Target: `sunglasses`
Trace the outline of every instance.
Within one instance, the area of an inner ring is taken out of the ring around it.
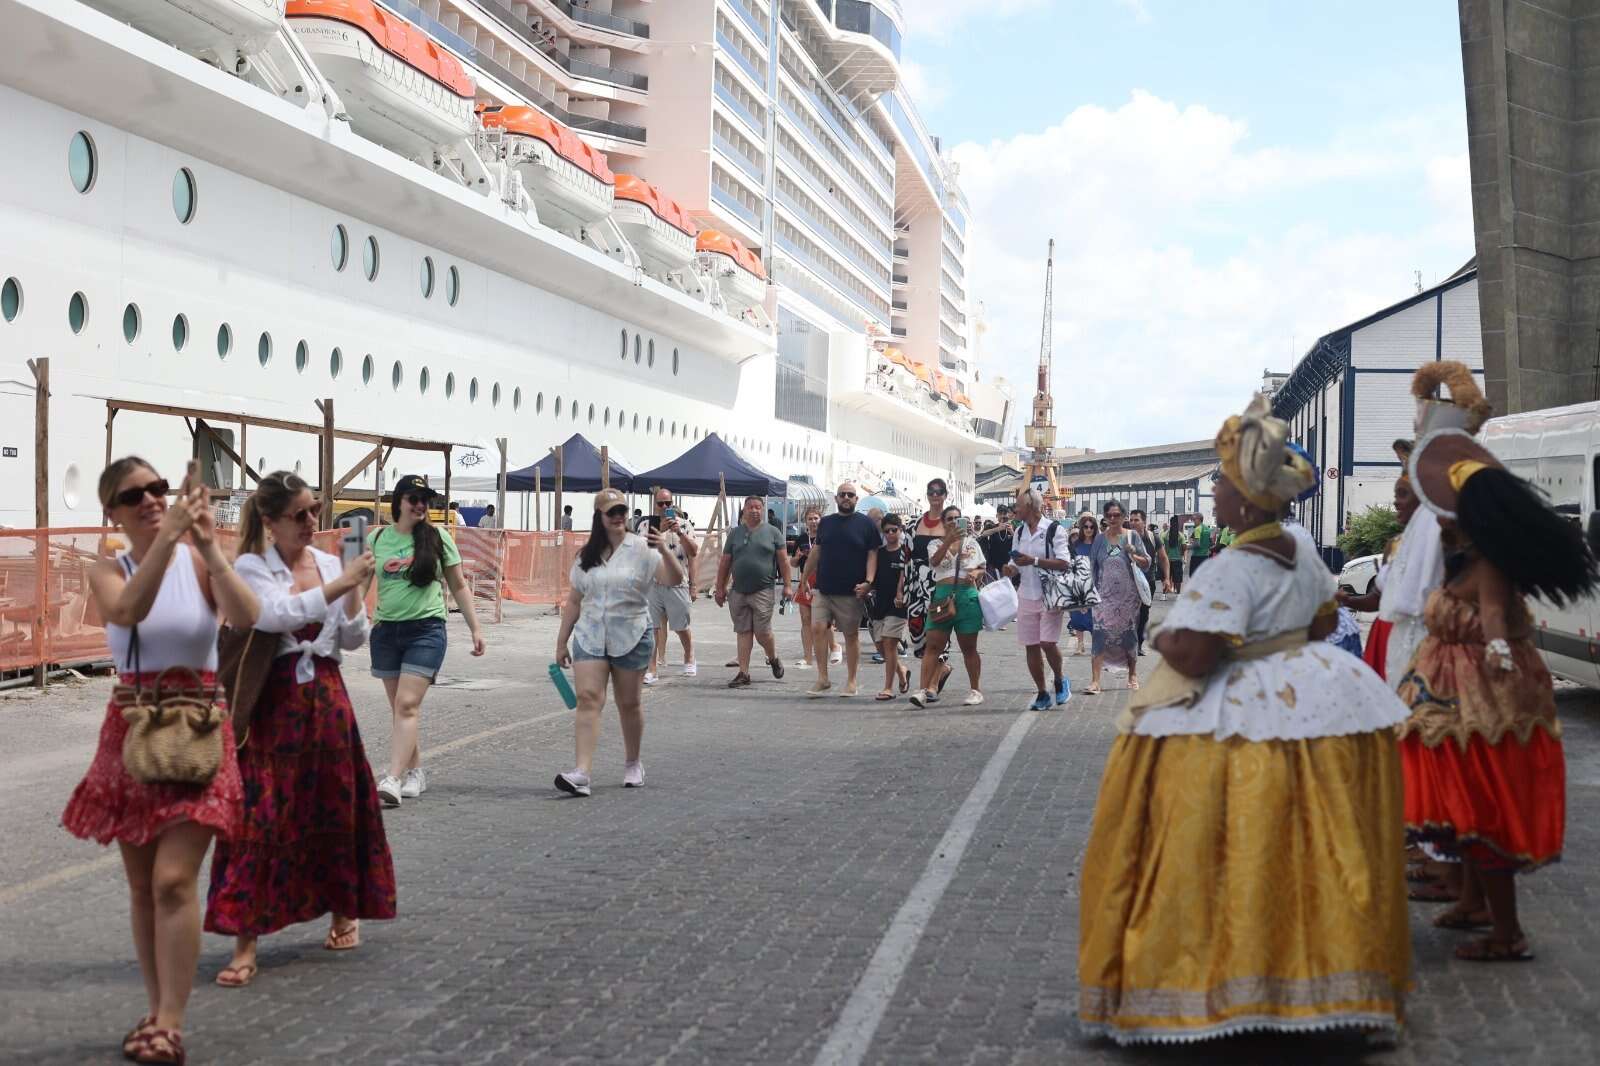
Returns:
[[[671,499],[665,499],[663,500],[659,499],[655,501],[655,506],[658,508],[664,508],[670,506],[672,502]]]
[[[159,499],[163,499],[168,495],[170,488],[169,482],[164,479],[158,479],[143,486],[130,488],[112,496],[112,506],[135,506],[141,503],[146,495]]]
[[[838,498],[856,498],[858,493],[851,492],[841,492],[836,494]]]
[[[424,505],[428,504],[428,497],[418,494],[407,494],[402,498],[407,504],[415,506]]]
[[[611,518],[626,518],[628,515],[628,508],[624,505],[620,505],[611,508],[604,512],[606,517]]]
[[[927,489],[927,495],[930,497],[945,497],[948,493],[944,490],[934,489]]]
[[[320,508],[314,505],[314,506],[283,514],[278,517],[282,519],[287,519],[298,524],[316,520],[320,515]]]

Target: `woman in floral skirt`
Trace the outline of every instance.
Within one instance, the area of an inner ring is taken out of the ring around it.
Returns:
[[[215,982],[230,989],[246,986],[257,976],[257,938],[331,913],[331,923],[323,947],[337,952],[359,946],[359,918],[390,919],[396,915],[396,884],[373,778],[339,666],[341,651],[361,647],[369,628],[362,596],[375,568],[370,551],[343,568],[339,558],[311,546],[319,505],[304,480],[283,470],[265,476],[243,508],[237,569],[257,595],[261,606],[254,639],[275,641],[278,653],[254,708],[238,761],[244,785],[243,827],[234,839],[219,843],[213,860],[205,929],[236,936],[234,954]]]
[[[92,766],[73,794],[61,821],[74,836],[120,847],[130,895],[134,941],[147,997],[147,1011],[123,1039],[122,1054],[140,1063],[183,1063],[182,1029],[200,946],[198,871],[214,834],[225,839],[239,830],[241,787],[229,723],[221,725],[222,763],[207,785],[151,784],[134,781],[122,761],[122,747],[129,728],[121,712],[133,690],[154,688],[160,673],[175,667],[193,671],[203,691],[216,686],[218,608],[232,625],[252,626],[258,613],[255,596],[230,566],[216,544],[206,488],[185,482],[169,507],[169,485],[145,460],[129,456],[109,465],[99,479],[99,496],[107,518],[121,529],[131,547],[114,559],[102,559],[90,570],[89,583],[118,669],[119,684],[107,708]],[[168,692],[176,675],[167,675]]]

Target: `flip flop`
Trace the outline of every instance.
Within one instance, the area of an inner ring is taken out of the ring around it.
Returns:
[[[216,975],[215,982],[219,987],[234,989],[244,988],[252,983],[259,970],[258,964],[253,963],[247,963],[240,965],[230,965],[225,967]]]
[[[1480,918],[1474,918],[1471,914],[1452,909],[1441,913],[1434,918],[1432,922],[1433,926],[1440,929],[1462,931],[1492,928],[1492,922],[1488,917]]]
[[[354,921],[347,927],[341,931],[331,927],[324,941],[323,947],[330,951],[348,951],[357,948],[360,943],[360,929],[358,921]]]
[[[1408,899],[1414,902],[1433,903],[1457,902],[1461,894],[1438,882],[1429,883],[1416,885],[1408,890]]]
[[[145,1033],[155,1025],[155,1018],[152,1014],[141,1018],[136,1024],[124,1037],[122,1043],[122,1053],[124,1057],[132,1060],[142,1044]]]
[[[953,674],[953,666],[945,665],[937,684],[935,693],[942,693],[948,681]]]
[[[899,690],[900,694],[905,694],[909,691],[911,678],[909,668],[903,668],[900,674],[899,683]]]
[[[1454,952],[1455,958],[1465,961],[1494,963],[1531,961],[1536,957],[1529,949],[1525,936],[1507,944],[1496,943],[1492,937],[1484,937],[1459,946]]]
[[[874,697],[875,701],[882,702],[890,701],[895,698],[895,693],[887,689],[880,692]]]

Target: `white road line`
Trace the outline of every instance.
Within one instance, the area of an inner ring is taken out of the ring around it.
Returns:
[[[15,885],[0,888],[0,906],[4,906],[42,890],[77,879],[81,877],[120,865],[120,855],[110,855],[98,859],[64,868]],[[518,729],[561,718],[570,717],[571,711],[560,711],[508,723],[473,734],[425,750],[430,758],[442,757],[474,743]]]
[[[816,1066],[855,1066],[862,1062],[925,929],[959,865],[966,848],[1021,743],[1040,714],[1024,711],[1011,726],[934,850],[923,873],[910,892],[880,942],[815,1061]]]

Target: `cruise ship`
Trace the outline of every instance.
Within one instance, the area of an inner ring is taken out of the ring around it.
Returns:
[[[0,0],[0,230],[0,358],[6,365],[3,525],[33,527],[35,389],[29,361],[49,358],[48,525],[97,525],[94,479],[109,453],[139,452],[172,472],[204,441],[209,479],[222,490],[247,485],[245,470],[298,469],[317,481],[322,399],[333,399],[337,472],[374,489],[401,472],[493,476],[503,437],[514,469],[579,431],[637,469],[662,463],[715,432],[768,473],[820,486],[845,478],[914,498],[927,476],[949,476],[958,498],[970,500],[975,456],[996,449],[1010,408],[1005,382],[984,380],[975,364],[966,280],[967,209],[954,169],[920,119],[899,74],[903,13],[893,0]]]

